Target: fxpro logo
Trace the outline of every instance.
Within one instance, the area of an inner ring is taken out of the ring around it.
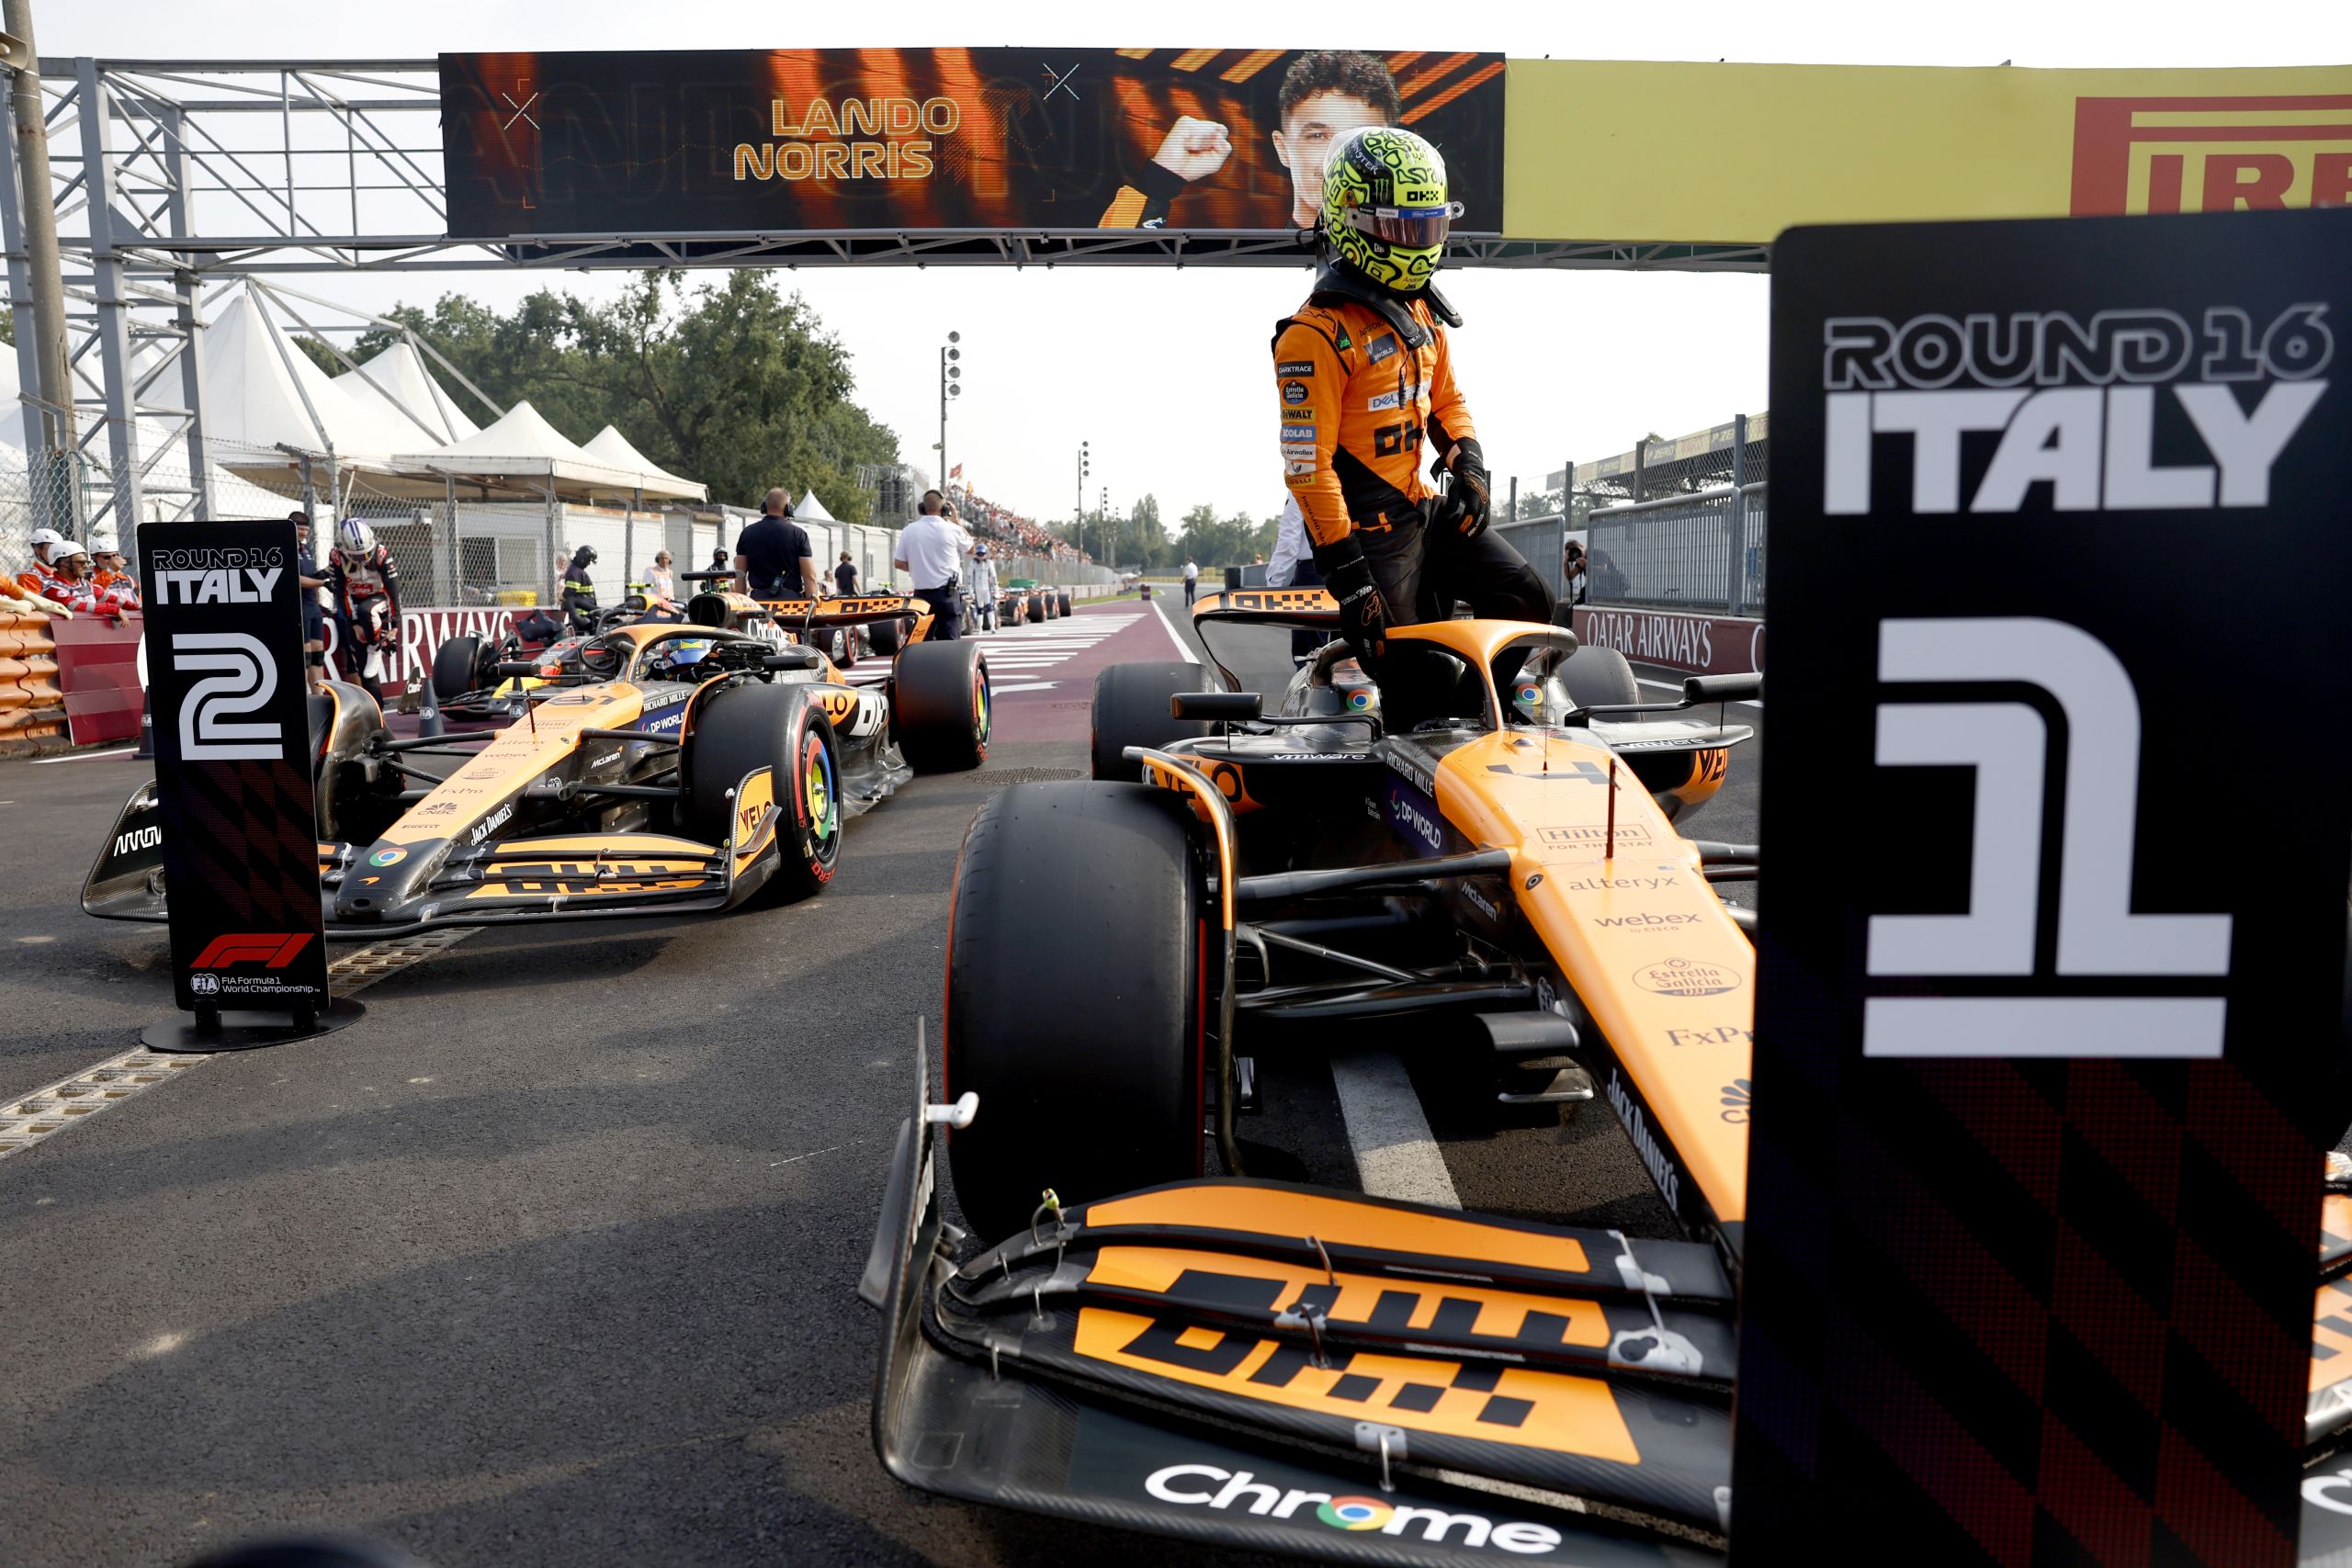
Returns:
[[[1561,1544],[1561,1535],[1550,1527],[1523,1521],[1498,1521],[1477,1513],[1408,1505],[1371,1496],[1336,1496],[1327,1493],[1279,1487],[1256,1481],[1253,1473],[1199,1462],[1167,1466],[1148,1475],[1144,1483],[1148,1494],[1162,1502],[1227,1511],[1238,1506],[1252,1516],[1292,1520],[1309,1504],[1316,1506],[1305,1517],[1342,1531],[1382,1534],[1435,1544],[1454,1544],[1527,1556],[1549,1554]]]
[[[2225,998],[2177,994],[2180,977],[2224,978],[2229,973],[2233,917],[2225,913],[2136,913],[2132,910],[2143,716],[2131,674],[2107,645],[2077,626],[2032,617],[1888,618],[1879,625],[1878,678],[1883,682],[1987,683],[2040,687],[2064,717],[2055,739],[2038,706],[2015,700],[1888,702],[1878,705],[1875,761],[1880,767],[1970,767],[1975,774],[1966,910],[1960,914],[1873,914],[1868,922],[1866,974],[1894,983],[1863,1003],[1864,1056],[2125,1058],[2219,1058],[2223,1053]],[[2055,888],[2043,886],[2043,822],[2053,779],[2060,836]],[[2043,911],[2055,904],[2054,978],[2037,975],[2037,937]],[[1979,983],[1966,995],[1917,995],[1920,981],[1948,977]]]
[[[2167,309],[2104,310],[2083,321],[2064,311],[1917,316],[1899,322],[1874,317],[1834,317],[1825,322],[1826,513],[1856,515],[1870,512],[1873,437],[1909,437],[1913,449],[1913,512],[1924,514],[1962,512],[1962,438],[1970,433],[2000,433],[1991,463],[1964,502],[1967,513],[2017,513],[2036,485],[2047,482],[2055,510],[2083,512],[2267,506],[2273,466],[2327,390],[2333,340],[2324,303],[2296,303],[2260,323],[2241,307],[2208,308],[2199,327]],[[2159,465],[2154,458],[2161,392],[2185,415],[2212,462]],[[2237,387],[2256,391],[2249,411]]]

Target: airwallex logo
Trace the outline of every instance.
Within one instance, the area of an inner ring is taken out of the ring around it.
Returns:
[[[1204,1463],[1182,1463],[1165,1466],[1145,1478],[1145,1491],[1160,1502],[1303,1523],[1312,1521],[1333,1529],[1354,1533],[1377,1533],[1413,1541],[1495,1551],[1522,1556],[1545,1556],[1557,1549],[1563,1539],[1556,1529],[1532,1522],[1499,1520],[1469,1510],[1420,1506],[1376,1496],[1345,1495],[1280,1486],[1257,1480],[1252,1472]]]
[[[2165,308],[2103,310],[2082,321],[2065,311],[1918,315],[1898,321],[1874,317],[1832,317],[1823,324],[1826,413],[1825,513],[1855,515],[1871,512],[1874,437],[1907,438],[1912,455],[1912,513],[2015,513],[2043,483],[2057,512],[2253,508],[2269,505],[2271,471],[2330,387],[2323,378],[2335,351],[2326,304],[2299,303],[2263,316],[2236,306],[2211,306],[2197,324]],[[2159,463],[2159,425],[2184,418],[2206,461]],[[1999,433],[1989,467],[1963,495],[1962,439],[1974,433]]]

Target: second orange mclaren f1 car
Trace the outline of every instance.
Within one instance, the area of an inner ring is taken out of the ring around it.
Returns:
[[[555,646],[527,662],[493,661],[477,672],[483,681],[535,682],[504,697],[515,715],[504,727],[397,740],[365,692],[340,683],[311,698],[320,878],[328,935],[363,941],[432,927],[731,908],[771,884],[796,897],[820,891],[835,875],[846,819],[882,801],[922,769],[973,768],[986,757],[989,733],[989,672],[976,644],[919,644],[904,650],[881,687],[849,685],[820,651],[720,626],[638,623]],[[85,910],[102,917],[160,921],[166,913],[159,810],[152,784],[133,794],[102,847],[83,890]]]
[[[1361,1562],[1687,1563],[1723,1549],[1730,1529],[1735,1310],[1742,1277],[1755,950],[1713,883],[1755,875],[1755,848],[1690,840],[1677,829],[1719,786],[1746,727],[1724,722],[1717,705],[1758,694],[1760,676],[1692,678],[1679,702],[1644,703],[1623,659],[1552,626],[1468,620],[1394,628],[1376,683],[1334,642],[1308,661],[1276,700],[1204,683],[1194,665],[1114,667],[1097,683],[1093,782],[1013,785],[980,810],[953,885],[942,1095],[904,1123],[862,1293],[887,1316],[873,1429],[886,1467],[925,1490],[1196,1540]],[[1255,1177],[1233,1132],[1268,1053],[1315,1049],[1340,1020],[1350,1040],[1427,1053],[1499,1105],[1605,1103],[1673,1216],[1658,1235],[1464,1213]],[[2350,1295],[2332,1281],[2352,1268],[2352,1201],[2336,1189],[2323,1244],[2310,1434],[2323,1455],[2352,1422]],[[1194,616],[1329,629],[1336,607],[1321,592],[1238,592],[1203,599]],[[968,1235],[944,1218],[933,1154],[941,1134]],[[1034,1007],[1029,954],[1056,954],[1061,1005]],[[2305,1534],[2346,1542],[2351,1520],[2306,1511]]]

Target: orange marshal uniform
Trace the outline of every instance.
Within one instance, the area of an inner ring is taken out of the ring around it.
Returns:
[[[1279,326],[1273,345],[1284,472],[1314,545],[1330,546],[1355,530],[1375,533],[1420,522],[1421,504],[1433,491],[1422,472],[1425,433],[1442,456],[1476,430],[1453,374],[1444,328],[1423,299],[1400,307],[1426,336],[1418,346],[1402,341],[1397,328],[1373,308],[1321,293]]]

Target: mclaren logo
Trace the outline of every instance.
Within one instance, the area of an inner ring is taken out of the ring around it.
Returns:
[[[2063,311],[1917,316],[1899,322],[1874,317],[1831,318],[1825,325],[1826,447],[1825,511],[1835,515],[1870,513],[1873,438],[1893,435],[1911,443],[1913,513],[2014,513],[2044,483],[2056,511],[2209,510],[2268,505],[2272,468],[2325,393],[2334,344],[2324,303],[2301,303],[2263,320],[2236,306],[2211,306],[2196,324],[2170,309],[2109,310],[2083,321]],[[2157,426],[2177,412],[2193,430],[2210,462],[2157,464]],[[1962,438],[1973,433],[2000,433],[1991,461],[1971,491],[1962,496]]]
[[[1498,1521],[1481,1514],[1461,1509],[1419,1506],[1380,1496],[1337,1495],[1329,1493],[1279,1486],[1258,1481],[1252,1472],[1203,1463],[1182,1463],[1163,1467],[1145,1478],[1145,1491],[1159,1502],[1285,1520],[1312,1521],[1338,1531],[1381,1534],[1423,1543],[1495,1550],[1521,1556],[1548,1555],[1561,1545],[1561,1535],[1550,1527],[1523,1521]]]
[[[1982,683],[2040,688],[2064,720],[2055,742],[2039,706],[1988,693],[1985,700],[1883,703],[1877,709],[1876,762],[1882,767],[1966,767],[1974,770],[1973,818],[1964,913],[1872,915],[1868,925],[1866,973],[1896,982],[1888,990],[1917,993],[1919,978],[1962,977],[1970,995],[1874,994],[1864,1002],[1863,1055],[1875,1056],[2221,1057],[2226,1002],[2221,995],[2136,994],[2131,980],[2227,976],[2233,919],[2229,914],[2132,912],[2142,714],[2131,675],[2107,645],[2078,626],[2048,618],[1885,619],[1880,626],[1878,678],[1884,682]],[[2054,888],[2042,885],[2045,797],[2055,782],[2061,840]],[[2055,906],[2054,986],[2037,975],[2037,936],[2044,908]],[[2006,981],[2008,994],[1982,995],[1984,981]],[[2112,995],[2086,994],[2102,978]]]
[[[280,761],[284,752],[284,734],[278,723],[239,718],[266,707],[277,692],[277,677],[272,654],[257,638],[243,633],[175,633],[172,637],[173,662],[179,673],[199,675],[186,694],[177,719],[182,761]]]

